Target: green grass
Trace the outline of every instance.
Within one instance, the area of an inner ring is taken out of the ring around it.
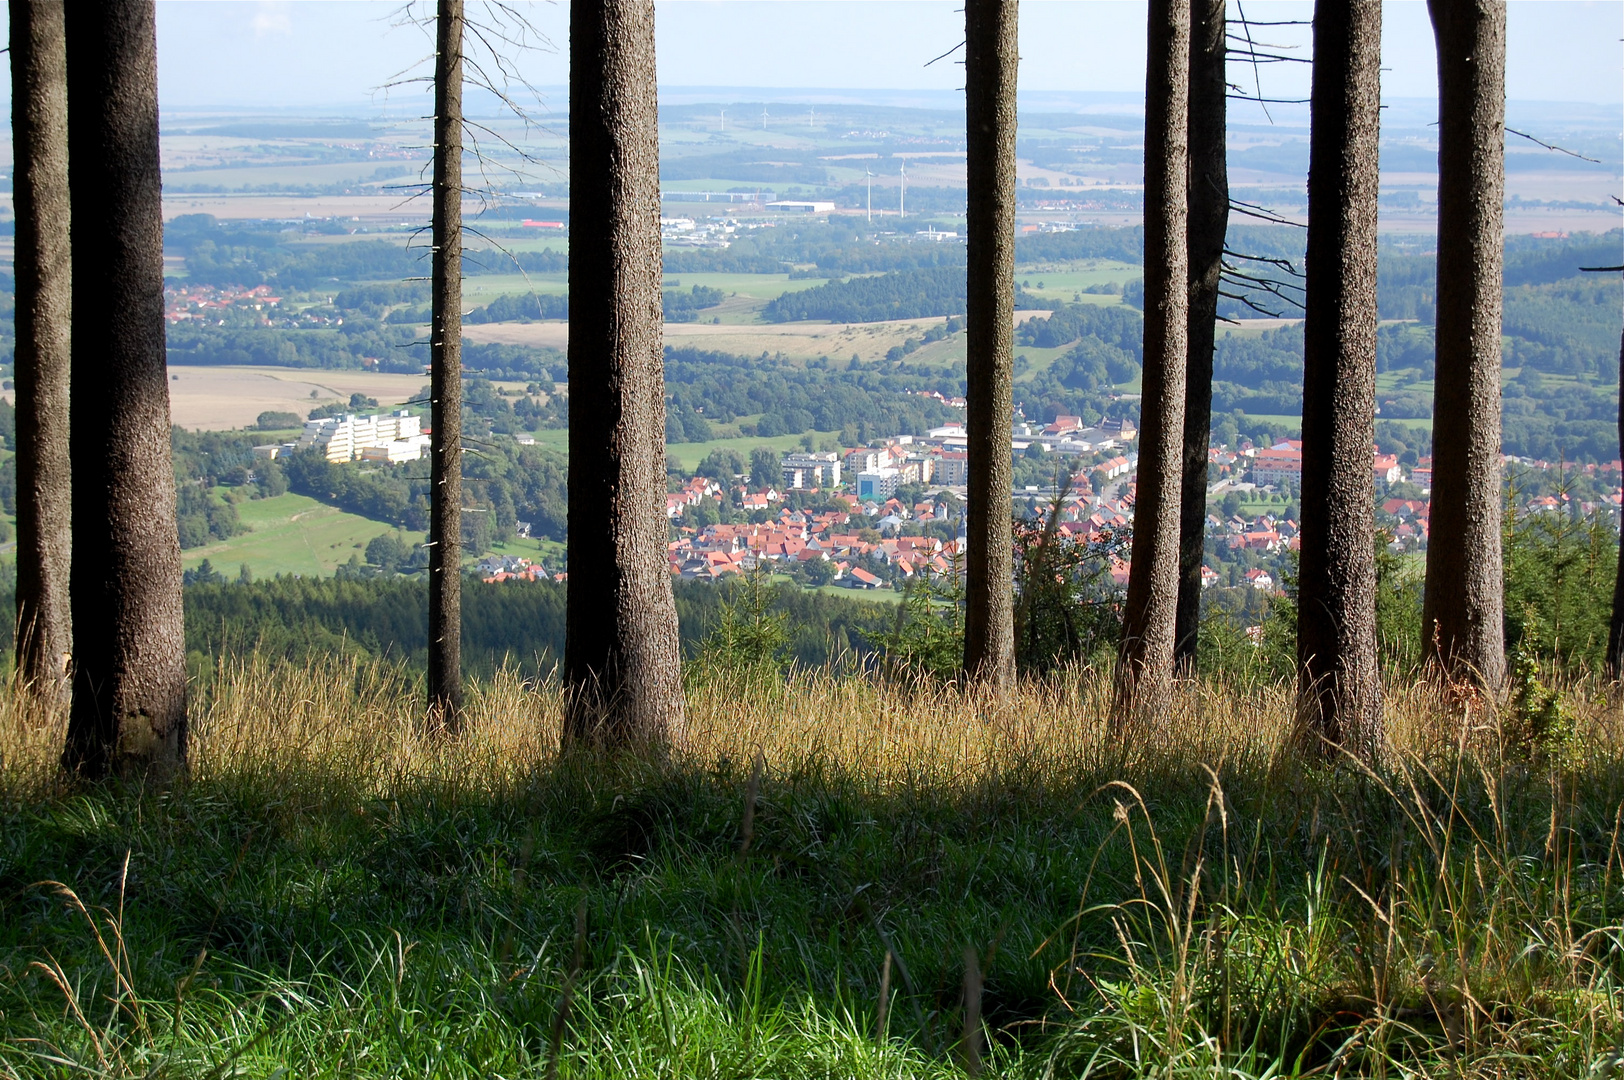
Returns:
[[[747,307],[752,322],[760,305],[786,292],[809,288],[826,283],[824,278],[792,279],[786,274],[753,274],[696,273],[668,275],[665,279],[668,288],[674,281],[684,291],[698,285],[719,289],[730,296],[736,293],[739,300],[751,302],[733,307]],[[482,305],[500,295],[521,295],[531,292],[543,294],[563,294],[568,292],[568,276],[563,273],[537,273],[526,275],[515,272],[470,275],[464,279],[464,296],[471,304]],[[482,261],[496,269],[502,269],[506,257],[501,251],[487,251],[480,254]],[[520,245],[519,250],[531,250]]]
[[[472,305],[481,306],[502,295],[523,295],[533,292],[540,294],[564,294],[568,292],[568,277],[566,273],[547,274],[537,273],[526,275],[515,272],[482,274],[465,276],[463,283],[464,300]],[[506,257],[500,252],[483,253],[481,259],[493,267],[502,268]]]
[[[1268,425],[1275,430],[1277,437],[1286,437],[1287,432],[1300,432],[1303,418],[1299,415],[1251,413],[1247,412],[1246,416],[1250,421]]]
[[[1016,383],[1030,381],[1049,368],[1055,360],[1071,351],[1075,346],[1074,342],[1064,346],[1049,348],[1017,345],[1014,350],[1016,358],[1025,356],[1030,366],[1014,378]]]
[[[1082,292],[1086,287],[1110,284],[1122,285],[1128,281],[1143,276],[1143,269],[1130,264],[1105,260],[1087,260],[1080,263],[1038,267],[1024,265],[1017,267],[1016,280],[1026,291],[1046,299],[1113,305],[1121,302],[1120,294],[1091,294]]]
[[[365,544],[372,538],[392,530],[392,526],[330,507],[309,497],[290,493],[266,499],[244,501],[238,504],[239,517],[250,532],[183,552],[183,566],[193,568],[207,558],[217,571],[229,575],[245,562],[255,577],[291,574],[309,576],[330,576],[338,566],[349,561],[352,555],[364,555]],[[414,543],[423,543],[424,534],[410,534]]]
[[[493,554],[514,555],[541,562],[550,569],[555,568],[563,559],[566,547],[565,542],[550,539],[517,537],[505,542],[494,542],[490,550]],[[467,562],[477,562],[477,558],[470,556]]]
[[[285,187],[320,186],[335,184],[364,184],[382,192],[386,185],[412,184],[414,178],[403,170],[401,176],[375,183],[371,180],[382,164],[376,161],[274,165],[255,165],[236,168],[204,169],[166,172],[165,186],[183,192],[206,186],[219,187],[227,191],[257,191],[266,189],[274,184]]]
[[[666,454],[677,461],[684,469],[692,471],[710,453],[719,449],[730,449],[736,451],[747,461],[752,450],[758,447],[769,447],[782,453],[801,449],[801,434],[768,437],[748,436],[715,438],[704,442],[690,443],[666,443]],[[537,446],[568,454],[568,429],[545,429],[532,433]],[[820,446],[823,441],[832,439],[838,442],[838,432],[812,432]],[[741,417],[741,421],[752,422],[758,417]]]
[[[782,453],[801,448],[801,434],[768,437],[749,437],[721,438],[699,443],[668,443],[666,448],[667,456],[675,458],[685,470],[693,470],[712,450],[729,449],[736,451],[747,461],[752,450],[758,447],[769,447]],[[813,437],[820,442],[825,439],[838,439],[838,432],[813,432]]]
[[[973,708],[950,689],[810,675],[786,682],[729,672],[690,672],[689,747],[660,762],[558,753],[559,689],[504,677],[472,687],[468,728],[454,741],[420,731],[421,683],[375,664],[334,661],[303,668],[227,663],[196,699],[192,775],[176,784],[61,785],[52,770],[61,727],[0,700],[0,1076],[543,1077],[952,1077],[976,1050],[987,1076],[1259,1080],[1289,1076],[1572,1078],[1609,1075],[1624,1033],[1620,818],[1624,760],[1611,716],[1586,687],[1564,696],[1565,735],[1528,758],[1487,715],[1471,735],[1419,687],[1389,686],[1390,757],[1377,771],[1282,764],[1291,700],[1281,687],[1192,686],[1172,700],[1156,733],[1113,730],[1101,721],[1111,681],[1086,675],[1019,689],[1007,716]]]
[[[799,291],[826,284],[827,279],[819,278],[791,279],[788,274],[736,274],[685,273],[665,275],[666,288],[675,287],[685,291],[697,285],[718,289],[727,294],[737,293],[745,297],[763,301],[774,299],[786,292]]]

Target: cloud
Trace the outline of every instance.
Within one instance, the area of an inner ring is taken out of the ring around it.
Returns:
[[[288,35],[293,32],[287,4],[282,2],[262,2],[256,5],[256,9],[250,21],[250,25],[256,38],[272,34]]]

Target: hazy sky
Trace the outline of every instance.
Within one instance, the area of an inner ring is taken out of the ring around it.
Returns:
[[[361,112],[386,100],[404,108],[420,93],[412,88],[378,89],[432,50],[422,29],[390,25],[402,5],[388,0],[245,2],[234,0],[159,0],[160,92],[165,106],[313,106]],[[926,68],[925,62],[962,41],[962,0],[663,0],[657,5],[661,86],[954,90],[962,85],[962,69],[949,58]],[[1510,0],[1508,96],[1519,100],[1619,102],[1624,96],[1624,3],[1618,0]],[[1021,89],[1025,91],[1143,91],[1145,4],[1134,0],[1025,0],[1021,8]],[[1434,97],[1435,70],[1430,29],[1422,0],[1390,0],[1385,5],[1384,94],[1394,97]],[[524,72],[534,84],[557,87],[565,83],[568,4],[537,3],[529,15],[557,49],[525,55]],[[1265,93],[1281,97],[1306,96],[1307,64],[1278,64],[1264,70]],[[1258,22],[1307,17],[1313,5],[1301,0],[1245,0],[1246,14]],[[1258,32],[1307,43],[1307,28],[1274,28]]]

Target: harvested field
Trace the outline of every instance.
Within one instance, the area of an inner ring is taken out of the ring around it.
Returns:
[[[362,371],[233,366],[226,367],[174,366],[169,368],[172,422],[185,428],[203,430],[231,430],[253,425],[261,412],[273,410],[297,413],[302,418],[314,406],[347,400],[354,392],[378,399],[380,409],[395,406],[419,396],[428,376],[409,374],[384,374]]]
[[[883,358],[889,349],[943,321],[940,317],[857,324],[810,322],[775,324],[733,324],[673,323],[664,325],[665,344],[698,348],[749,356],[765,352],[797,359],[814,359],[824,355],[841,360],[857,354],[865,363]],[[473,342],[567,349],[569,324],[559,321],[524,323],[498,323],[464,326],[464,337]],[[1029,318],[1047,318],[1048,311],[1016,312],[1017,323]]]

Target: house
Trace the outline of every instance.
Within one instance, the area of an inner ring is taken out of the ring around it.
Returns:
[[[1203,564],[1200,569],[1201,587],[1205,589],[1217,584],[1220,579],[1216,571],[1209,566]]]
[[[1128,473],[1131,466],[1127,457],[1118,455],[1101,463],[1094,468],[1093,473],[1095,479],[1102,484]]]
[[[1394,483],[1402,479],[1403,474],[1396,455],[1382,455],[1377,453],[1373,455],[1374,479],[1379,482]]]
[[[881,587],[884,583],[879,577],[861,568],[854,567],[847,572],[844,579],[848,587],[857,589],[870,590]]]
[[[1272,592],[1274,587],[1274,579],[1268,572],[1260,568],[1255,568],[1246,572],[1245,579],[1251,588]]]
[[[1245,549],[1272,552],[1278,550],[1281,542],[1281,535],[1273,529],[1254,529],[1243,534],[1242,538]]]

